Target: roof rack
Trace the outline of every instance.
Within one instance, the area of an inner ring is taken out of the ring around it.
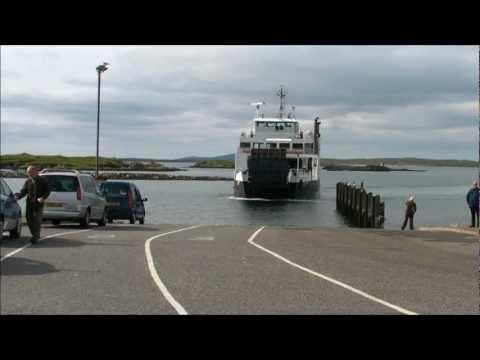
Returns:
[[[40,171],[41,174],[45,173],[60,172],[67,172],[72,173],[79,174],[81,173],[77,170],[73,169],[48,169],[48,168]]]

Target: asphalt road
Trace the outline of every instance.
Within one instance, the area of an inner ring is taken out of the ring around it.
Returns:
[[[441,232],[365,230],[322,228],[294,228],[243,226],[215,226],[163,225],[159,226],[114,224],[102,228],[92,224],[88,231],[82,231],[76,226],[44,226],[42,236],[53,236],[23,249],[28,243],[28,230],[24,228],[24,238],[17,240],[4,238],[0,245],[0,314],[6,314],[479,314],[478,261],[478,236]]]

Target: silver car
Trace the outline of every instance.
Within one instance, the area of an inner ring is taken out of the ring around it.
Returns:
[[[87,227],[91,221],[97,222],[99,226],[105,226],[108,214],[107,213],[106,200],[98,188],[95,180],[93,176],[89,174],[83,174],[75,170],[49,170],[47,169],[40,172],[40,176],[44,177],[48,182],[50,190],[50,194],[45,202],[43,217],[43,221],[52,221],[53,225],[58,225],[63,221],[69,221],[79,222],[81,227]]]

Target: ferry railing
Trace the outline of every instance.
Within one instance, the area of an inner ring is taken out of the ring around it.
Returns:
[[[313,176],[313,172],[312,170],[300,168],[300,169],[290,169],[289,172],[288,177],[288,181],[293,183],[301,180],[304,181],[308,181],[312,180]]]

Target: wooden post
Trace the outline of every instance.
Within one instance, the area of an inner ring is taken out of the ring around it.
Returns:
[[[343,205],[343,214],[346,215],[348,211],[348,193],[349,189],[348,185],[345,184],[345,189],[343,191],[344,198]]]
[[[383,200],[381,203],[380,201],[380,218],[379,227],[383,227],[384,222],[385,218],[385,204]]]
[[[368,195],[366,191],[364,191],[363,194],[363,198],[365,202],[365,212],[363,220],[363,225],[364,227],[368,227]]]
[[[336,208],[337,212],[339,209],[339,205],[340,193],[339,188],[340,190],[340,183],[337,183],[336,186]]]
[[[362,191],[359,187],[358,192],[358,199],[357,218],[357,225],[361,227],[362,225],[362,216],[363,212],[362,197]]]
[[[361,206],[360,201],[360,189],[356,188],[355,189],[355,213],[354,222],[356,226],[359,226],[360,224],[359,218]]]
[[[342,183],[340,183],[340,191],[339,208],[342,213],[343,213],[344,194],[344,184]]]
[[[367,218],[367,227],[371,227],[372,226],[373,208],[373,196],[371,192],[369,192],[367,196],[368,209]]]
[[[364,218],[365,206],[364,195],[364,191],[360,191],[360,204],[359,221],[359,225],[360,227],[364,227]]]
[[[376,228],[378,227],[378,218],[380,210],[380,198],[377,194],[373,199],[373,227]]]
[[[354,189],[351,185],[350,190],[350,212],[349,219],[351,223],[352,221],[352,220],[354,212]]]
[[[347,195],[346,212],[347,218],[349,218],[350,214],[351,196],[351,190],[350,186],[347,185]]]
[[[355,190],[352,185],[351,188],[351,195],[350,212],[350,220],[349,218],[351,225],[353,222],[354,215],[355,197]]]

